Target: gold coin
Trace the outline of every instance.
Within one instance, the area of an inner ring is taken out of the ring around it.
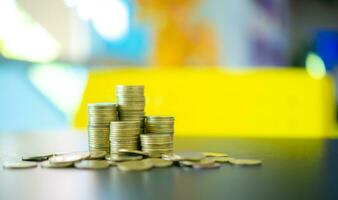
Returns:
[[[179,161],[180,159],[181,158],[177,156],[173,153],[165,153],[161,155],[162,159],[174,161]]]
[[[88,159],[90,156],[90,152],[86,151],[81,151],[83,152],[72,152],[64,154],[62,155],[77,155],[81,156],[81,159]]]
[[[251,165],[249,166],[261,165],[262,163],[262,161],[261,160],[249,159],[232,159],[229,161],[231,164],[240,165],[249,165],[247,166]]]
[[[223,153],[211,152],[201,152],[207,157],[228,157],[228,154]]]
[[[90,155],[89,159],[93,160],[100,159],[104,159],[107,153],[106,151],[92,151],[91,153],[90,151]]]
[[[3,163],[3,167],[5,168],[12,169],[20,169],[33,168],[37,167],[37,163],[33,162],[24,161],[21,161],[17,162],[7,162]]]
[[[230,161],[234,160],[234,158],[228,157],[209,157],[212,158],[215,162],[220,163],[230,163]]]
[[[105,102],[100,102],[98,103],[94,103],[88,104],[88,108],[96,108],[94,109],[107,108],[105,109],[110,108],[116,108],[117,105],[115,103]]]
[[[205,155],[203,153],[199,152],[175,152],[174,155],[181,160],[185,160],[196,161],[203,160],[201,159],[205,158]]]
[[[54,155],[50,153],[51,154],[47,154],[33,155],[27,155],[22,157],[22,160],[25,161],[37,161],[37,162],[41,161],[48,160],[49,156],[50,157]]]
[[[153,131],[145,130],[145,133],[150,135],[165,134],[174,134],[174,131],[172,130],[159,130]]]
[[[110,165],[107,161],[103,160],[83,160],[81,161],[77,162],[73,165],[77,168],[84,169],[104,169],[109,167]]]
[[[120,163],[119,162],[117,166],[120,170],[125,171],[143,171],[151,169],[153,167],[151,162],[146,162],[142,160],[138,161],[129,161]]]
[[[140,126],[140,122],[136,121],[113,121],[115,122],[111,122],[111,126],[117,126],[115,127],[124,126],[135,126],[139,127]]]
[[[107,160],[120,162],[123,161],[131,161],[140,160],[144,157],[143,156],[129,155],[116,155],[112,154],[114,155],[109,155],[105,157],[106,159]]]
[[[48,161],[44,161],[40,163],[40,166],[43,168],[64,168],[71,167],[73,164],[73,162],[56,163],[51,163],[47,160]]]
[[[149,121],[173,121],[174,119],[174,117],[170,116],[146,116],[146,120]]]
[[[145,162],[151,162],[152,166],[155,167],[160,167],[158,168],[164,167],[168,167],[172,165],[173,163],[172,161],[168,160],[166,160],[158,158],[149,158],[142,160]]]
[[[149,155],[145,152],[138,150],[124,149],[119,149],[118,152],[121,153],[134,154],[139,155],[146,156]]]
[[[117,91],[123,90],[121,91],[128,90],[138,90],[136,91],[140,90],[144,90],[144,85],[117,85],[116,88]]]
[[[208,158],[204,158],[198,161],[191,161],[185,160],[178,162],[181,164],[179,165],[188,166],[192,166],[196,164],[202,164],[206,165],[207,164],[211,164],[215,163],[215,160],[212,158],[206,157]]]
[[[75,154],[66,155],[68,154],[64,155],[54,156],[49,158],[49,162],[53,164],[61,164],[66,163],[79,161],[83,159],[83,157],[81,155]]]
[[[141,150],[147,153],[165,153],[170,152],[174,149],[144,149],[144,148]]]

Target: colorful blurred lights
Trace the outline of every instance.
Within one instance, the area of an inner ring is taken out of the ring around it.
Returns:
[[[60,46],[58,42],[50,35],[46,29],[39,24],[33,21],[33,19],[23,11],[19,8],[17,6],[15,1],[8,0],[0,2],[0,45],[0,51],[5,57],[36,62],[45,62],[53,60],[59,56],[60,52]]]
[[[32,67],[29,72],[29,77],[31,81],[43,95],[44,95],[61,111],[65,114],[65,116],[71,119],[76,110],[79,105],[82,98],[82,94],[87,83],[87,70],[80,66],[77,67],[59,63],[50,63],[48,64],[38,64]]]
[[[74,7],[78,15],[81,19],[91,21],[93,24],[95,30],[104,38],[108,40],[119,40],[126,36],[128,32],[129,28],[129,13],[127,4],[121,0],[65,0],[65,4],[70,7]]]
[[[310,52],[307,56],[305,63],[307,72],[308,72],[311,77],[315,79],[320,79],[324,78],[326,74],[326,70],[324,61],[321,58],[321,57],[316,54],[312,52]]]
[[[92,20],[95,28],[100,35],[105,38],[111,40],[117,40],[121,39],[128,33],[129,21],[129,16],[128,9],[125,3],[120,0],[101,0],[94,12]]]

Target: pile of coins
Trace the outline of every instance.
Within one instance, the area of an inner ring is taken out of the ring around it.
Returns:
[[[173,153],[173,145],[174,123],[174,117],[166,116],[146,116],[145,121],[145,133],[141,135],[141,143],[142,151],[147,153],[151,157],[160,157],[164,154]]]
[[[248,159],[238,159],[230,157],[226,153],[204,152],[176,152],[168,154],[163,154],[161,158],[149,158],[148,154],[142,151],[136,150],[120,149],[117,154],[107,155],[105,151],[87,152],[76,152],[57,154],[48,154],[30,155],[22,157],[22,161],[7,162],[3,163],[3,168],[14,169],[20,169],[33,168],[39,166],[43,168],[64,168],[73,167],[81,169],[91,169],[95,170],[108,168],[111,166],[117,166],[117,168],[123,171],[143,171],[155,168],[159,168],[175,166],[189,169],[216,169],[220,168],[222,164],[227,164],[243,166],[258,166],[262,164],[262,160]]]
[[[112,154],[116,154],[121,149],[126,149],[135,150],[139,149],[139,144],[140,126],[140,122],[138,121],[115,121],[110,123],[110,153]]]
[[[144,86],[127,86],[119,85],[116,92],[117,96],[118,106],[113,103],[97,103],[88,105],[88,130],[89,152],[78,152],[58,154],[44,154],[24,156],[20,162],[7,162],[3,164],[4,168],[16,169],[31,168],[38,166],[37,162],[42,162],[38,165],[44,168],[60,168],[73,167],[83,169],[104,169],[113,166],[117,166],[120,170],[127,171],[141,171],[161,167],[169,167],[173,165],[186,168],[199,169],[215,169],[220,167],[224,163],[228,163],[234,165],[247,165],[252,166],[261,165],[262,161],[249,159],[237,159],[229,157],[227,154],[210,152],[173,152],[174,117],[166,116],[150,116],[144,117],[144,109],[145,103],[144,90]],[[145,126],[145,131],[143,134],[143,126]],[[140,149],[140,138],[141,140],[141,150]]]
[[[145,125],[146,133],[149,134],[174,134],[174,117],[168,116],[146,116],[145,119]]]
[[[110,146],[109,138],[110,128],[110,123],[117,120],[117,105],[113,103],[96,103],[92,104],[88,104],[88,135],[89,151],[91,152],[100,151],[104,151],[109,152]]]
[[[120,85],[116,86],[116,94],[118,106],[119,121],[139,121],[140,123],[140,131],[143,132],[143,125],[145,112],[144,111],[145,106],[144,87],[143,85]]]

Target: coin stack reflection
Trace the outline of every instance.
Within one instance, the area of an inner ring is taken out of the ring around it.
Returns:
[[[147,116],[145,119],[145,134],[141,134],[141,143],[142,151],[143,151],[147,153],[152,157],[161,157],[162,154],[166,154],[174,152],[173,151],[173,145],[174,123],[174,117],[166,116]]]
[[[96,103],[92,104],[88,104],[88,136],[89,148],[90,152],[103,151],[107,151],[105,152],[109,153],[110,147],[109,137],[110,129],[110,122],[118,120],[117,119],[117,105],[113,103]]]
[[[116,86],[116,92],[118,107],[119,120],[122,121],[136,121],[140,122],[140,133],[143,132],[143,127],[144,115],[145,115],[144,111],[145,103],[144,90],[144,86],[142,85],[120,85]]]
[[[120,149],[124,149],[135,150],[139,149],[139,144],[140,126],[140,122],[138,121],[116,121],[110,123],[110,153],[112,154],[116,154],[118,153]]]

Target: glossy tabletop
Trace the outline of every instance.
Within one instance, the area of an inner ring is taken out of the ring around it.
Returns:
[[[256,200],[271,199],[275,200],[326,199],[338,199],[338,140],[294,139],[240,139],[218,138],[175,138],[175,150],[225,152],[236,158],[255,158],[263,160],[263,165],[258,167],[244,167],[228,165],[223,165],[220,169],[212,170],[204,170],[184,169],[177,167],[166,168],[140,172],[123,172],[114,167],[109,169],[96,171],[73,169],[45,169],[39,168],[20,170],[11,170],[0,168],[0,199],[40,200],[69,199],[75,200],[98,199],[188,199],[245,199]],[[34,153],[51,152],[59,153],[63,152],[87,150],[87,134],[76,133],[58,134],[7,134],[0,134],[0,161],[20,159],[21,155]]]

